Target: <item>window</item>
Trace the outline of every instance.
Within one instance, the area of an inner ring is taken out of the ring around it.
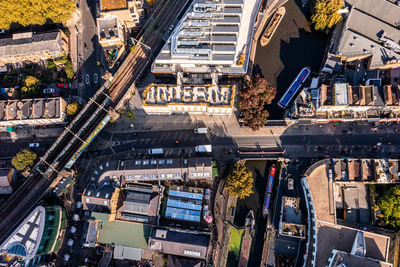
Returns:
[[[141,175],[135,175],[135,179],[140,179],[141,177]]]
[[[144,174],[143,176],[146,180],[147,178],[148,180],[149,176],[148,174]]]
[[[108,205],[108,201],[106,199],[104,202],[104,205]]]
[[[149,164],[149,160],[143,160],[143,165],[148,165]]]
[[[180,173],[175,173],[175,177],[178,178],[182,177],[181,176]]]
[[[173,174],[167,174],[168,179],[169,178],[172,178],[173,176]]]
[[[151,160],[151,164],[153,165],[157,164],[157,160]]]
[[[141,165],[141,160],[136,160],[135,163],[135,165]]]
[[[165,174],[162,174],[161,173],[160,178],[165,178]]]
[[[153,179],[157,179],[157,177],[154,173],[152,176]]]
[[[210,176],[210,173],[208,172],[204,172],[204,176],[206,176],[206,177]]]
[[[172,159],[168,159],[167,162],[167,164],[172,164],[172,162],[173,164]]]
[[[164,164],[165,161],[163,160],[159,160],[159,164]]]
[[[192,176],[195,177],[197,176],[197,173],[192,173]]]
[[[127,180],[132,180],[132,176],[130,175],[128,175],[127,178]]]

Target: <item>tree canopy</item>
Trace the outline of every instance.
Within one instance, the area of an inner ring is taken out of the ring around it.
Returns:
[[[0,1],[0,29],[9,29],[14,24],[20,25],[24,27],[32,25],[42,25],[48,23],[63,23],[70,19],[75,8],[74,4],[72,0],[8,0],[6,1]]]
[[[342,20],[342,16],[338,12],[343,6],[343,0],[315,0],[313,5],[312,12],[311,20],[316,30],[324,30],[328,28],[331,28],[340,21]]]
[[[377,202],[378,207],[380,208],[381,213],[377,216],[382,219],[386,225],[396,228],[400,227],[400,186],[394,186],[387,189],[385,189],[381,198]]]
[[[251,81],[247,82],[246,86],[240,91],[240,98],[239,107],[243,114],[243,118],[244,124],[250,128],[255,131],[266,124],[269,114],[265,107],[266,105],[270,104],[276,95],[276,88],[269,84],[265,79],[260,77],[259,75],[255,75]]]
[[[251,171],[245,166],[244,162],[236,162],[232,169],[227,177],[226,184],[225,186],[229,192],[231,194],[241,199],[245,198],[253,193],[253,176]]]
[[[73,102],[69,104],[68,104],[66,108],[67,115],[71,117],[73,117],[78,114],[82,107],[78,102]]]
[[[27,76],[24,81],[24,86],[21,87],[21,91],[23,92],[25,98],[26,97],[32,97],[36,96],[39,92],[40,87],[41,83],[40,80],[33,76]]]
[[[37,155],[33,152],[27,149],[26,149],[17,153],[12,159],[12,163],[15,168],[20,171],[24,170],[29,167],[32,167],[34,164],[37,157]]]
[[[127,118],[131,120],[134,120],[135,116],[135,115],[134,111],[130,110],[128,110],[128,112],[127,110],[125,114],[126,118]]]

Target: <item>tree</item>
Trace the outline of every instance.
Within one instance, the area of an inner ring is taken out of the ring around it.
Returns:
[[[41,85],[40,80],[33,76],[27,76],[24,81],[24,86],[21,87],[21,91],[22,91],[25,97],[32,97],[39,93],[40,85]]]
[[[229,192],[231,194],[241,199],[245,198],[253,193],[252,186],[253,188],[253,179],[252,172],[245,166],[244,162],[236,162],[232,169],[227,177],[226,184],[225,186]]]
[[[269,84],[265,79],[260,77],[259,75],[255,75],[252,80],[247,83],[239,92],[240,96],[239,108],[243,114],[243,118],[244,124],[250,128],[255,131],[266,124],[269,114],[265,107],[266,105],[270,104],[276,95],[276,88]]]
[[[386,225],[390,225],[391,227],[396,228],[400,227],[400,186],[394,186],[387,189],[385,189],[381,198],[376,202],[379,208],[381,213],[377,216],[383,220]]]
[[[146,0],[149,4],[151,6],[155,5],[157,2],[157,0]]]
[[[15,168],[20,171],[22,171],[29,167],[32,167],[37,157],[37,155],[33,152],[27,149],[26,149],[17,153],[12,159],[12,163]]]
[[[75,102],[68,104],[66,110],[68,116],[73,117],[77,115],[81,109],[82,108],[80,104],[78,102]]]
[[[340,21],[342,20],[342,15],[338,12],[343,6],[343,0],[315,0],[312,10],[311,20],[316,30],[324,30],[328,28],[331,28]]]
[[[65,64],[64,65],[64,70],[66,75],[68,79],[68,80],[72,80],[74,76],[74,73],[72,64],[70,60],[66,60]]]
[[[72,14],[75,10],[75,6],[72,0],[11,0],[7,1],[0,1],[0,29],[10,29],[11,26],[15,27],[15,24],[20,25],[24,27],[32,25],[42,25],[52,23],[64,23],[72,17]]]
[[[128,112],[127,110],[125,114],[126,118],[127,118],[131,120],[134,120],[135,116],[134,112],[132,110],[128,110]]]

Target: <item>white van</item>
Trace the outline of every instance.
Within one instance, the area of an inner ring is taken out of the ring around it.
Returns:
[[[156,148],[152,149],[149,149],[148,152],[150,155],[160,155],[164,154],[163,149],[164,148]]]
[[[208,133],[208,129],[205,127],[199,127],[200,128],[196,128],[194,131],[194,133],[199,134],[206,134]]]

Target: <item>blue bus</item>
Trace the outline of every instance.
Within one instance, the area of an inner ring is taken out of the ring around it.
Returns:
[[[282,97],[278,103],[278,105],[282,108],[286,108],[294,96],[298,92],[302,85],[308,77],[312,70],[308,67],[304,67],[299,73],[288,89]]]

